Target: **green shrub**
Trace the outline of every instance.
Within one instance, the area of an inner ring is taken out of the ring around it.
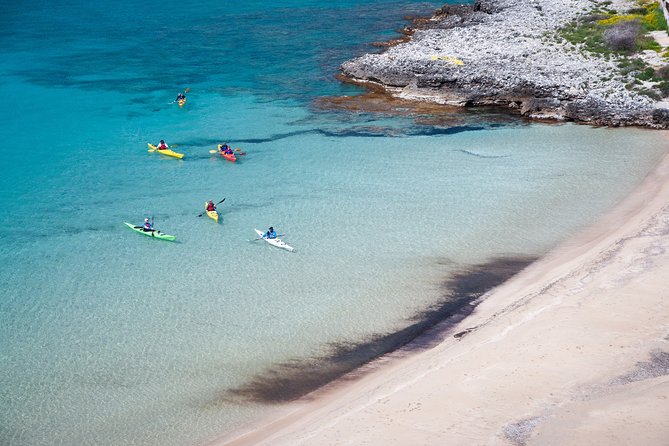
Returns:
[[[665,80],[657,84],[657,88],[661,93],[663,98],[669,96],[669,81]]]
[[[637,75],[636,78],[641,81],[648,81],[654,78],[655,74],[655,70],[651,67],[648,67]]]
[[[657,3],[649,6],[647,12],[643,18],[644,28],[649,31],[660,30],[667,30],[667,25],[661,6]]]

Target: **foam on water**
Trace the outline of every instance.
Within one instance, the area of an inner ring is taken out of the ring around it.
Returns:
[[[259,382],[271,382],[278,365],[308,368],[353,345],[405,328],[444,298],[443,284],[464,265],[486,263],[496,258],[536,257],[594,219],[632,189],[665,151],[663,139],[651,131],[598,129],[572,125],[533,125],[510,119],[501,124],[474,113],[458,129],[418,125],[411,118],[310,111],[308,98],[351,89],[331,83],[317,90],[320,79],[360,43],[377,7],[362,1],[324,8],[313,2],[295,2],[279,12],[292,11],[306,30],[316,56],[295,43],[302,52],[289,61],[291,37],[276,59],[282,69],[266,69],[268,59],[240,58],[241,74],[201,74],[202,67],[226,66],[217,49],[233,43],[260,42],[291,31],[291,22],[277,23],[279,15],[265,16],[264,5],[248,3],[236,10],[236,24],[247,31],[243,36],[217,32],[213,18],[232,13],[215,5],[183,15],[196,35],[183,43],[198,53],[175,75],[148,76],[139,69],[163,53],[170,63],[178,35],[165,30],[162,39],[138,39],[146,48],[110,43],[104,35],[72,45],[74,71],[45,47],[38,65],[47,72],[31,73],[25,40],[13,43],[2,59],[7,107],[2,111],[7,135],[2,150],[0,188],[0,441],[15,444],[195,444],[230,430],[266,409],[245,390]],[[354,40],[336,48],[326,46],[333,36],[317,27],[359,14]],[[138,222],[152,215],[159,230],[178,236],[175,243],[153,240],[126,229],[122,221]],[[254,239],[253,229],[274,226],[297,251],[289,254]],[[302,71],[284,72],[306,56],[334,64],[306,70],[305,92],[288,81]],[[224,139],[248,152],[235,165],[207,152]],[[146,143],[164,138],[187,155],[182,161],[147,152]],[[204,200],[224,198],[221,224],[199,216]],[[97,28],[93,22],[54,36],[55,48]],[[176,84],[187,80],[192,89],[183,110],[170,104]],[[19,9],[9,12],[49,23],[72,20]],[[112,35],[140,27],[133,15],[114,10],[115,21],[130,20]],[[18,31],[24,39],[39,37],[35,24]],[[164,23],[181,5],[166,4]],[[373,345],[363,355],[379,354]],[[280,81],[269,91],[273,75]]]

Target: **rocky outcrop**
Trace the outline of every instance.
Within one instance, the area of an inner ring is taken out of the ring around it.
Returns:
[[[591,10],[596,4],[590,0],[478,0],[471,6],[445,6],[430,19],[420,23],[409,41],[389,48],[382,54],[367,54],[342,64],[341,69],[345,78],[361,84],[372,83],[381,86],[396,97],[462,106],[493,105],[513,107],[527,117],[583,121],[593,124],[619,126],[636,125],[669,129],[669,110],[659,108],[654,100],[626,89],[625,84],[630,81],[622,75],[614,61],[585,52],[556,35],[559,28]],[[623,12],[633,6],[630,0],[614,0],[611,7]]]

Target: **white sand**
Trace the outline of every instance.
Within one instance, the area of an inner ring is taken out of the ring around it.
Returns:
[[[429,350],[411,354],[399,352],[369,365],[370,371],[354,381],[334,383],[308,400],[281,407],[273,419],[263,421],[249,430],[217,441],[217,445],[535,445],[669,445],[669,155],[632,195],[596,224],[485,296],[473,313],[444,335],[444,340]],[[451,335],[471,329],[467,334],[457,339]]]

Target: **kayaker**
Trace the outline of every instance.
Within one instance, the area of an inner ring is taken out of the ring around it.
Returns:
[[[159,144],[155,147],[159,150],[165,150],[169,149],[169,147],[165,142],[165,141],[161,139]]]
[[[175,102],[177,102],[181,100],[185,100],[186,98],[185,94],[180,92],[177,96],[175,100]]]
[[[145,232],[149,232],[154,231],[154,229],[148,218],[145,218],[144,222],[143,229]]]
[[[216,211],[216,207],[212,200],[211,200],[207,202],[206,207],[206,211]]]
[[[269,229],[267,232],[266,231],[265,238],[272,239],[276,239],[277,237],[277,235],[273,227],[269,227]]]
[[[225,143],[221,145],[221,150],[220,148],[221,153],[226,154],[231,154],[235,153],[233,151],[227,143]]]

